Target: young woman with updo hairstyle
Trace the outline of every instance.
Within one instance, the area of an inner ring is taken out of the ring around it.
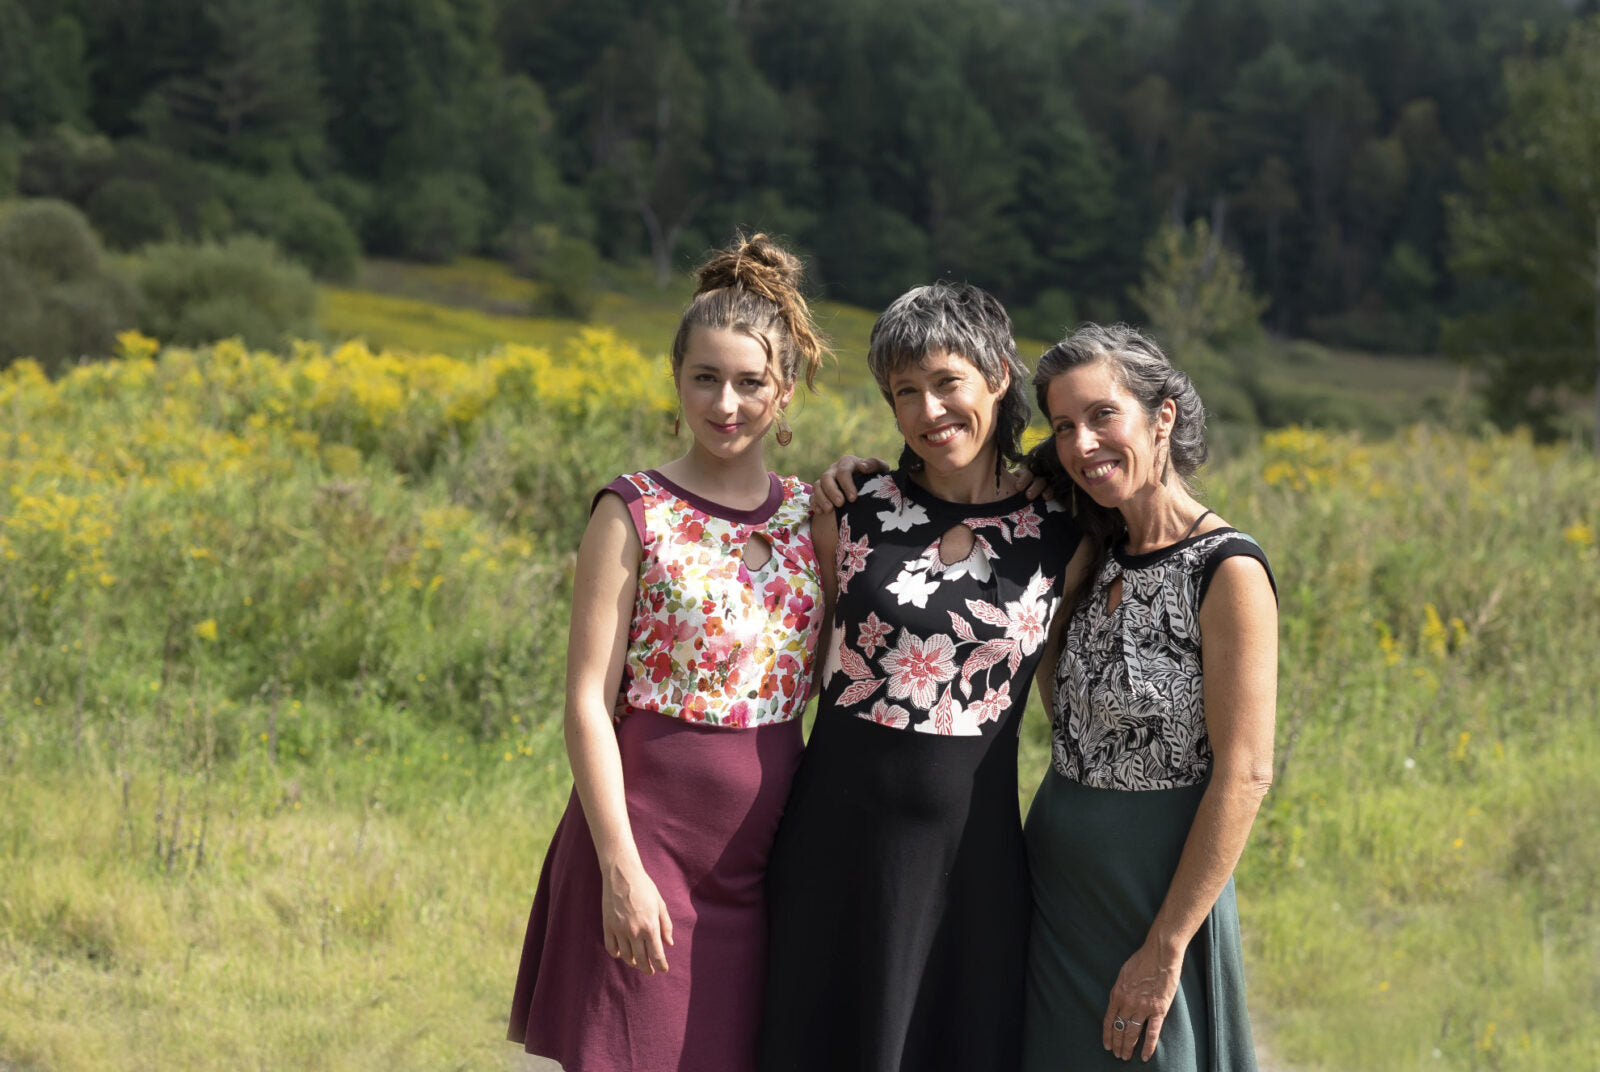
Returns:
[[[1067,572],[1068,599],[1038,676],[1053,732],[1052,764],[1030,808],[1025,831],[1033,899],[1022,1066],[1028,1072],[1120,1068],[1137,1053],[1143,1067],[1185,1072],[1253,1072],[1255,1061],[1245,1003],[1238,921],[1231,876],[1271,777],[1277,659],[1275,586],[1262,548],[1198,501],[1189,481],[1205,459],[1204,409],[1191,382],[1152,341],[1130,327],[1086,325],[1042,355],[1032,383],[1053,435],[1035,453],[1087,535]]]
[[[752,1068],[765,973],[767,932],[764,880],[769,849],[802,747],[801,722],[820,630],[822,592],[808,516],[809,485],[767,471],[765,440],[790,441],[784,413],[802,376],[810,387],[826,349],[800,291],[801,262],[760,234],[715,253],[698,272],[698,287],[672,342],[672,367],[686,452],[662,465],[621,476],[597,493],[576,561],[563,726],[575,788],[545,858],[530,916],[513,1003],[508,1037],[573,1072],[735,1071]]]

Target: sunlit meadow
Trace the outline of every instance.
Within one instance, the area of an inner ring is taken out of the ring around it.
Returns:
[[[544,846],[568,789],[558,723],[571,559],[592,492],[618,471],[671,457],[671,389],[664,358],[603,329],[468,357],[305,343],[283,357],[227,344],[189,352],[128,335],[120,359],[82,366],[51,383],[26,361],[0,373],[0,1069],[493,1069],[512,1061],[501,1034],[523,921]],[[1280,579],[1283,645],[1277,780],[1238,876],[1256,1020],[1281,1061],[1301,1069],[1566,1069],[1600,1067],[1592,1010],[1600,995],[1600,779],[1600,546],[1600,466],[1582,454],[1510,436],[1470,438],[1417,428],[1384,443],[1289,428],[1206,475],[1207,501],[1266,545]],[[844,448],[883,453],[893,445],[887,412],[870,391],[832,391],[799,407],[794,446],[768,455],[773,466],[809,476]],[[1025,733],[1024,783],[1036,782],[1048,755],[1037,709]]]

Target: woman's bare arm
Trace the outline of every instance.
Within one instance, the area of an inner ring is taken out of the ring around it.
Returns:
[[[613,723],[613,705],[619,691],[642,550],[626,506],[616,494],[601,495],[587,527],[578,553],[568,648],[564,735],[575,784],[600,863],[603,885],[601,911],[607,953],[649,974],[668,969],[664,948],[672,944],[672,921],[657,889],[642,865],[627,813],[620,755]]]
[[[1124,966],[1112,991],[1103,1025],[1103,1044],[1123,1059],[1131,1058],[1140,1030],[1113,1031],[1115,1019],[1144,1024],[1143,1059],[1154,1054],[1163,1021],[1174,997],[1187,948],[1232,875],[1271,780],[1277,668],[1277,608],[1265,569],[1254,558],[1238,556],[1224,560],[1216,570],[1201,612],[1203,692],[1207,729],[1213,753],[1212,771],[1169,889],[1142,946]]]

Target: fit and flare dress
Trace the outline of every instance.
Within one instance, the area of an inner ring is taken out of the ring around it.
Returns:
[[[1124,1070],[1129,1066],[1102,1047],[1102,1026],[1112,988],[1124,963],[1143,943],[1172,879],[1210,774],[1212,754],[1203,711],[1199,610],[1218,564],[1241,554],[1268,563],[1254,540],[1231,529],[1218,529],[1141,556],[1114,549],[1067,625],[1055,677],[1052,764],[1029,810],[1026,834],[1034,907],[1029,946],[1023,1068],[1028,1072]],[[1179,986],[1150,1062],[1139,1066],[1170,1072],[1255,1072],[1255,1057],[1246,1007],[1238,916],[1231,878],[1187,950]],[[1122,600],[1107,614],[1108,587],[1121,575]]]
[[[1017,743],[1027,692],[1079,533],[1063,509],[1020,496],[984,505],[938,500],[900,471],[866,483],[857,499],[840,510],[836,568],[838,595],[817,718],[778,834],[768,878],[772,944],[758,1068],[772,1072],[1014,1072],[1018,1059],[1029,900],[1017,794]],[[971,555],[948,566],[940,555],[943,534],[965,524],[975,537]]]
[[[652,470],[619,478],[603,491],[618,494],[627,505],[643,548],[616,724],[629,820],[643,864],[666,903],[675,932],[666,974],[647,975],[607,955],[601,923],[602,884],[597,854],[575,790],[545,858],[528,925],[510,1018],[509,1038],[571,1072],[737,1072],[752,1068],[765,968],[767,924],[763,882],[771,844],[802,746],[801,722],[821,619],[821,590],[808,519],[809,487],[797,479],[772,477],[768,501],[753,511],[732,510],[688,492]],[[765,540],[773,552],[764,567],[751,571],[740,554],[754,536]]]

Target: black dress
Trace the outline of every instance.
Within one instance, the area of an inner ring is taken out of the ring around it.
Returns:
[[[836,566],[839,594],[817,719],[779,828],[767,875],[772,944],[758,1067],[763,1072],[1015,1072],[1018,1062],[1030,900],[1017,797],[1017,741],[1026,697],[1079,530],[1058,506],[1017,497],[978,505],[943,502],[898,472],[867,483],[857,501],[840,510]],[[940,537],[957,524],[973,531],[973,553],[952,565],[941,560]]]

